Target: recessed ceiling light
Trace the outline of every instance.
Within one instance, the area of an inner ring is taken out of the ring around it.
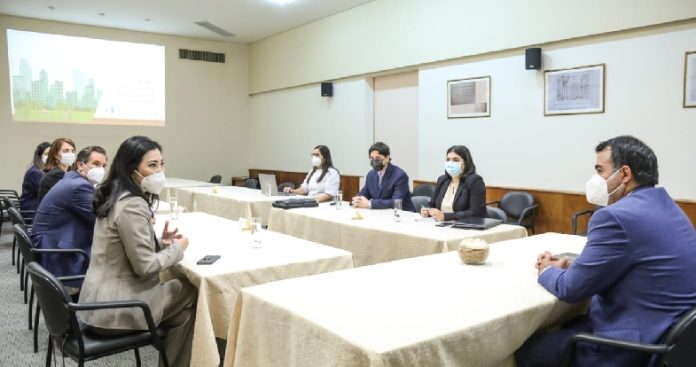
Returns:
[[[293,2],[296,0],[268,0],[272,3],[276,5],[285,5]]]

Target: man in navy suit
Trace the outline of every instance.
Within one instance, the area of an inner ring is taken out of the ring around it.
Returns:
[[[696,233],[692,224],[663,188],[654,187],[658,182],[657,159],[652,149],[636,138],[629,136],[620,136],[600,143],[596,148],[596,174],[586,183],[586,194],[589,202],[606,207],[597,211],[590,219],[587,244],[577,259],[570,264],[566,258],[558,259],[546,251],[537,258],[538,280],[541,285],[562,301],[574,303],[591,298],[589,313],[573,320],[556,331],[534,334],[516,353],[517,366],[558,366],[569,337],[581,331],[605,337],[645,343],[656,343],[681,315],[696,305]],[[648,364],[652,356],[648,354],[579,342],[575,361],[575,366],[640,366]]]
[[[370,163],[373,168],[367,175],[365,185],[360,191],[357,196],[352,199],[352,206],[358,208],[364,208],[381,209],[394,207],[394,200],[398,199],[402,199],[402,210],[415,211],[411,198],[408,175],[400,168],[390,163],[390,150],[388,146],[381,142],[377,142],[370,147],[369,152]]]
[[[83,249],[89,254],[91,249],[95,219],[93,204],[95,188],[94,186],[102,181],[107,161],[106,153],[103,148],[96,146],[91,146],[81,150],[71,171],[67,172],[62,179],[51,188],[41,202],[35,216],[32,229],[32,239],[38,248],[47,249]],[[41,254],[41,263],[44,267],[56,276],[63,276],[84,274],[85,257],[74,254]],[[67,287],[78,288],[82,285],[82,280],[64,282]]]

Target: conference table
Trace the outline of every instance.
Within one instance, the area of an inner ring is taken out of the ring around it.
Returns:
[[[353,259],[349,252],[264,230],[260,231],[261,247],[256,249],[251,246],[251,235],[249,231],[244,231],[239,223],[204,213],[184,213],[176,220],[171,220],[169,214],[160,214],[156,216],[156,233],[161,233],[164,224],[168,219],[170,231],[176,228],[190,239],[188,248],[183,259],[162,276],[163,280],[173,277],[185,277],[198,289],[198,293],[191,366],[218,366],[220,362],[215,338],[226,338],[233,307],[240,290],[245,287],[278,280],[344,269],[353,268]],[[196,265],[197,261],[207,255],[217,255],[221,256],[213,265]]]
[[[176,190],[180,188],[193,187],[207,187],[218,186],[221,184],[211,183],[207,181],[202,181],[182,178],[176,177],[167,177],[165,185],[160,195],[160,199],[168,201],[171,196],[176,196]]]
[[[479,238],[491,243],[511,239],[526,237],[527,233],[525,227],[502,224],[486,230],[472,230],[436,226],[436,222],[431,218],[422,218],[419,213],[401,212],[401,222],[395,222],[393,209],[354,209],[344,202],[339,209],[328,203],[322,203],[316,208],[300,208],[287,210],[271,208],[268,226],[269,230],[347,250],[353,253],[356,266],[362,266],[419,256],[441,253],[458,249],[461,241],[466,238]]]
[[[263,225],[267,225],[270,211],[272,207],[272,203],[277,200],[289,199],[291,197],[285,196],[266,196],[259,190],[236,186],[213,186],[211,187],[190,187],[178,188],[172,191],[178,198],[179,204],[185,207],[190,211],[198,211],[207,213],[233,220],[241,218],[260,217]]]
[[[537,254],[547,249],[553,253],[580,252],[587,240],[583,237],[550,233],[495,243],[490,246],[490,255],[485,265],[463,265],[457,251],[264,284],[243,289],[237,298],[232,315],[224,366],[381,366],[513,366],[513,352],[536,330],[561,322],[586,309],[587,303],[570,305],[558,300],[537,283],[537,272],[534,266]]]

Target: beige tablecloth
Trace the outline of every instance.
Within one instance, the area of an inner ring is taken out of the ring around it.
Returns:
[[[170,220],[170,230],[176,228],[191,240],[183,260],[172,269],[172,275],[179,276],[184,275],[199,291],[198,295],[192,354],[192,366],[218,366],[220,362],[215,337],[226,338],[233,306],[240,290],[244,287],[285,279],[349,268],[353,267],[352,255],[348,252],[273,232],[261,231],[262,247],[257,249],[250,247],[250,235],[248,231],[243,232],[236,222],[203,213],[185,213],[177,220]],[[205,255],[221,255],[220,259],[212,265],[197,265],[196,262]],[[160,232],[169,215],[157,216],[157,231]]]
[[[445,252],[457,249],[463,238],[481,238],[490,243],[511,239],[527,237],[526,228],[512,225],[500,225],[484,231],[437,227],[431,217],[423,220],[418,213],[402,212],[401,222],[395,222],[392,209],[374,210],[349,208],[347,203],[343,203],[343,208],[339,210],[326,203],[316,208],[305,208],[286,210],[271,208],[268,229],[274,231],[347,250],[353,254],[357,266],[370,265],[390,261]],[[363,219],[354,219],[358,212]]]
[[[554,253],[580,252],[586,240],[582,237],[555,234],[546,234],[497,243],[491,246],[489,259],[485,265],[475,266],[462,264],[456,252],[409,259],[297,279],[286,280],[243,289],[235,305],[224,366],[314,366],[499,366],[512,364],[511,354],[537,329],[570,317],[582,307],[561,302],[537,284],[537,272],[533,265],[538,253],[548,249]]]
[[[186,207],[190,211],[199,211],[234,220],[241,218],[257,217],[261,217],[263,225],[267,225],[270,211],[272,207],[272,203],[277,200],[287,199],[289,197],[273,196],[265,196],[260,190],[234,186],[216,186],[214,187],[197,187],[179,188],[172,190],[177,196],[180,204]]]

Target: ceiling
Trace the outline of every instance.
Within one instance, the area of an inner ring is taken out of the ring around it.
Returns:
[[[295,0],[281,6],[270,0],[26,0],[0,0],[0,13],[17,16],[131,30],[166,34],[231,42],[247,43],[256,41],[293,28],[349,9],[370,2],[374,0]],[[230,37],[219,35],[193,22],[206,21],[235,35]]]

